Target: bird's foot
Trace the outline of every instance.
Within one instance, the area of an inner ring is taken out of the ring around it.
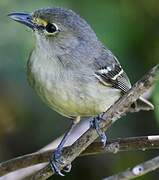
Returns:
[[[96,129],[97,132],[101,140],[101,142],[102,142],[104,147],[105,147],[107,139],[107,137],[105,133],[106,132],[103,132],[99,126],[100,121],[103,120],[103,114],[102,114],[98,115],[99,116],[92,118],[94,119],[90,121],[90,126],[95,129]]]
[[[56,149],[54,152],[52,157],[50,161],[50,165],[53,172],[54,172],[58,175],[62,176],[66,176],[61,172],[60,167],[64,165],[64,162],[61,158],[61,149]],[[66,165],[63,169],[64,173],[65,171],[66,173],[71,171],[71,166],[72,168],[71,164]]]

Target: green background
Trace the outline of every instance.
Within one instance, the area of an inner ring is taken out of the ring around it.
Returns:
[[[64,133],[68,126],[70,121],[49,109],[40,99],[29,86],[26,79],[25,68],[26,63],[29,53],[34,47],[34,37],[30,31],[23,26],[10,20],[7,16],[8,13],[14,11],[26,11],[31,12],[38,8],[52,6],[60,6],[72,9],[78,13],[89,22],[99,38],[118,58],[133,84],[136,81],[154,65],[159,62],[159,0],[82,0],[78,1],[72,0],[35,0],[1,0],[0,3],[0,160],[2,161],[24,154],[33,152],[48,144],[54,139]],[[74,161],[72,172],[62,179],[85,179],[97,180],[115,173],[149,159],[158,154],[157,149],[145,152],[128,152],[113,154],[108,154],[79,158]],[[159,130],[159,83],[155,88],[151,97],[156,107],[154,112],[142,112],[134,114],[130,114],[118,121],[107,133],[108,139],[123,137],[158,134]],[[156,171],[137,179],[159,179],[159,172]],[[62,178],[57,176],[53,179],[60,179]]]

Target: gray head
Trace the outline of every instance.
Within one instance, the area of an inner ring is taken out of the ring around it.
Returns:
[[[67,47],[73,48],[73,46],[75,46],[80,42],[88,43],[92,45],[92,44],[96,44],[97,40],[95,33],[93,31],[87,23],[86,21],[81,18],[75,13],[73,11],[61,8],[44,8],[42,9],[36,10],[36,11],[30,14],[26,13],[17,13],[17,12],[9,14],[10,17],[14,20],[26,25],[32,29],[36,35],[36,39],[44,46],[49,43],[49,44],[58,46],[66,48]]]

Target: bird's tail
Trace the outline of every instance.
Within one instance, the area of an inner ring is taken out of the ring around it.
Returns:
[[[132,105],[131,112],[137,112],[141,110],[145,111],[149,111],[154,109],[154,107],[152,103],[142,97],[141,97]]]

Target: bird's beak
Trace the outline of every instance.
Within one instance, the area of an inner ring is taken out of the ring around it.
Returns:
[[[27,26],[32,29],[35,29],[36,27],[37,26],[33,23],[31,14],[27,13],[18,12],[15,12],[8,14],[9,17],[15,21],[16,21]]]

